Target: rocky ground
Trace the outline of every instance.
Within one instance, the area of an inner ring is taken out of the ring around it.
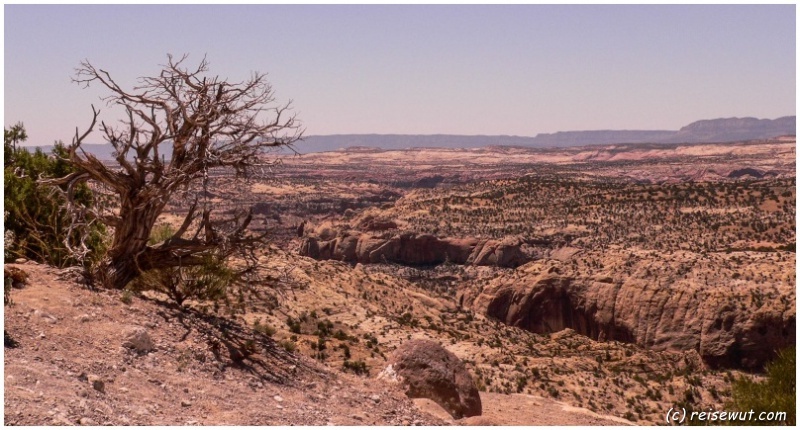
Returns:
[[[124,303],[118,293],[88,291],[70,281],[59,280],[57,269],[31,264],[17,266],[30,273],[29,287],[13,292],[14,304],[5,310],[5,328],[20,345],[15,348],[5,348],[4,367],[5,386],[4,409],[6,425],[361,425],[382,424],[386,425],[441,424],[441,420],[419,411],[398,389],[360,377],[336,371],[300,355],[289,353],[268,338],[254,337],[252,331],[232,324],[225,328],[229,333],[224,337],[214,322],[181,313],[139,298],[130,298],[130,304]],[[124,346],[126,333],[135,326],[144,328],[154,343],[154,350],[140,353]],[[222,341],[236,342],[239,336],[255,340],[257,352],[238,362]]]
[[[610,424],[618,421],[583,410],[572,410],[553,400],[528,396],[484,395],[485,421],[452,420],[436,403],[411,402],[399,388],[367,376],[354,375],[299,354],[288,352],[273,340],[235,322],[204,318],[194,313],[179,312],[151,299],[127,296],[120,292],[93,292],[61,275],[63,271],[34,263],[14,265],[30,275],[26,288],[12,291],[13,304],[5,308],[5,329],[19,345],[4,349],[4,425],[422,425],[542,422]],[[139,353],[127,342],[130,332],[144,330],[154,343]],[[239,347],[253,340],[252,355],[237,360]],[[505,403],[526,407],[509,422]]]

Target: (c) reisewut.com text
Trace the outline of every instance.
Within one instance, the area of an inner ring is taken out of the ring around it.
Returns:
[[[785,421],[787,417],[787,413],[782,411],[757,411],[753,410],[745,411],[718,411],[714,410],[702,411],[692,411],[687,413],[686,408],[670,408],[665,417],[667,424],[682,424],[686,422],[697,421],[703,421],[711,423],[716,422],[727,422],[744,423],[756,421]]]

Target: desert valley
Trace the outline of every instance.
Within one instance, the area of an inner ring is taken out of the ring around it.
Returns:
[[[426,5],[420,4],[149,4],[138,5],[5,4],[3,426],[550,426],[751,425],[796,426],[797,144],[796,5],[788,4],[502,4]]]
[[[765,365],[796,342],[795,247],[796,141],[791,137],[727,143],[628,144],[542,149],[519,147],[377,149],[360,147],[301,155],[284,155],[264,178],[236,182],[224,168],[212,171],[202,199],[221,212],[245,205],[255,208],[251,230],[268,234],[269,244],[254,251],[260,282],[246,293],[220,303],[189,300],[178,308],[158,291],[87,291],[76,272],[24,261],[5,265],[28,275],[12,292],[13,305],[5,308],[5,328],[17,346],[5,349],[5,424],[176,424],[433,425],[662,424],[669,409],[722,410],[731,397],[733,380],[744,377],[760,379]],[[384,375],[393,351],[411,339],[432,339],[459,358],[480,394],[481,416],[459,417],[430,399],[410,399]],[[190,208],[186,199],[174,198],[156,225],[177,227]],[[130,347],[137,330],[146,332],[151,345]]]

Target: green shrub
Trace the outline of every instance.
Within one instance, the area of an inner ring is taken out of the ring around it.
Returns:
[[[148,270],[142,273],[129,284],[129,288],[134,291],[154,290],[165,294],[179,306],[183,306],[184,302],[189,299],[216,302],[226,297],[227,287],[234,277],[233,271],[226,265],[224,260],[213,255],[204,256],[201,265]]]
[[[766,366],[766,380],[759,382],[747,377],[740,378],[734,382],[731,402],[725,406],[732,411],[745,411],[754,410],[756,415],[761,412],[787,412],[786,421],[762,421],[750,420],[745,424],[752,425],[796,425],[796,347],[792,346],[779,352],[778,357],[772,362]],[[744,424],[740,422],[732,424]]]
[[[10,297],[11,287],[11,282],[9,282],[8,278],[4,278],[4,306],[8,305],[13,303]]]
[[[171,224],[165,223],[155,225],[151,231],[150,236],[148,240],[148,245],[155,245],[166,240],[170,238],[175,234],[175,230]]]
[[[288,340],[284,339],[279,342],[280,346],[284,348],[287,351],[291,353],[295,351],[297,347],[296,343],[290,340]]]
[[[133,294],[131,290],[124,290],[120,297],[120,301],[125,304],[128,305],[132,304],[133,300]]]
[[[369,370],[365,362],[360,360],[358,361],[350,361],[345,359],[343,363],[342,369],[345,371],[350,371],[358,375],[364,375],[369,376]]]
[[[99,260],[105,248],[106,228],[90,219],[85,220],[88,231],[81,229],[69,230],[74,224],[65,206],[65,200],[49,186],[39,184],[36,180],[63,177],[74,171],[64,159],[69,155],[62,143],[56,144],[50,156],[37,148],[33,153],[16,144],[26,140],[24,128],[20,123],[10,129],[4,129],[4,199],[5,211],[4,230],[6,243],[4,253],[6,260],[25,258],[59,267],[81,264],[87,266]],[[77,246],[84,231],[87,235],[86,244],[90,253],[80,262],[66,246],[65,241]],[[77,203],[90,209],[94,204],[93,194],[85,184],[78,187],[74,197]]]
[[[286,323],[292,333],[299,334],[301,334],[301,322],[298,320],[296,320],[290,316],[287,319]]]
[[[276,333],[276,329],[268,323],[262,323],[260,318],[257,318],[254,322],[254,330],[259,333],[263,334],[269,337],[271,337]]]
[[[224,259],[212,254],[203,256],[202,264],[197,265],[148,270],[142,273],[128,285],[128,289],[139,292],[151,290],[160,292],[165,294],[179,306],[183,306],[184,302],[189,299],[216,302],[226,297],[227,287],[234,279],[234,272],[227,265]],[[172,236],[174,231],[171,226],[165,224],[154,227],[148,242],[153,245],[163,241]]]

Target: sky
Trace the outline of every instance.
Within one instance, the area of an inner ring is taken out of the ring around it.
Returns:
[[[494,135],[531,135],[571,130],[624,129],[675,130],[696,120],[726,117],[775,118],[796,113],[796,24],[795,4],[764,6],[741,5],[615,6],[584,5],[444,6],[307,6],[251,5],[234,6],[100,5],[4,5],[4,126],[23,121],[31,144],[42,145],[71,140],[77,126],[82,130],[90,124],[92,103],[101,109],[101,119],[113,124],[122,115],[99,100],[105,93],[95,86],[85,89],[70,80],[83,59],[109,72],[122,86],[132,87],[140,76],[157,75],[169,52],[177,56],[188,53],[190,65],[207,56],[212,74],[234,81],[246,80],[253,71],[267,73],[278,102],[291,102],[308,135],[364,133]],[[102,138],[97,131],[86,140],[101,144]]]

